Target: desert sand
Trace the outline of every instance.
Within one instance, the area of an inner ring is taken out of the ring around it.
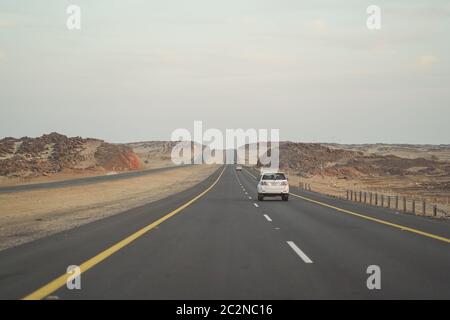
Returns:
[[[190,188],[213,173],[219,167],[214,165],[195,165],[151,174],[144,176],[127,179],[66,188],[30,191],[5,194],[0,194],[0,250],[34,240],[54,233],[72,228],[119,213],[131,208],[155,201]]]

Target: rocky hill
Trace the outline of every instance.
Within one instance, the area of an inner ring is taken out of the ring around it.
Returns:
[[[331,176],[346,178],[380,176],[392,176],[423,175],[450,176],[450,162],[433,158],[423,158],[421,153],[418,150],[418,157],[414,157],[411,153],[407,159],[396,155],[387,153],[383,154],[370,153],[356,149],[351,149],[347,147],[339,148],[339,144],[331,146],[313,143],[305,143],[281,142],[279,146],[280,162],[281,169],[300,176],[307,177],[316,175]]]
[[[27,137],[17,138],[8,137],[0,140],[0,176],[17,177],[29,177],[46,175],[69,171],[97,170],[102,171],[126,171],[140,169],[142,165],[140,159],[129,146],[107,143],[101,140],[88,138],[86,139],[79,137],[69,137],[56,133],[45,134],[40,137],[34,138]]]

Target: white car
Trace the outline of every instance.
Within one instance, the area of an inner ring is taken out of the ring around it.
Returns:
[[[241,165],[237,165],[236,168],[237,171],[242,171],[242,166]]]
[[[264,197],[282,196],[281,197],[283,201],[288,201],[289,195],[289,185],[288,180],[286,176],[283,172],[266,172],[261,173],[257,187],[258,199],[260,201],[264,200]]]

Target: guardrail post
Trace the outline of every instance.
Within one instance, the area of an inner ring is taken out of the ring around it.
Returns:
[[[372,205],[372,201],[373,203],[372,198],[373,196],[371,191],[370,194],[370,205]]]
[[[391,206],[391,198],[388,194],[387,199],[387,203],[388,201],[387,207],[390,208]]]
[[[406,197],[403,197],[403,211],[406,212]]]
[[[364,203],[367,203],[367,192],[364,192]]]
[[[435,204],[433,207],[433,216],[435,216],[436,218],[437,214],[437,207]]]
[[[425,217],[426,214],[426,204],[425,200],[423,200],[422,205],[422,212]]]
[[[349,200],[349,190],[346,190],[346,200]]]
[[[381,206],[384,207],[384,196],[382,193],[381,198]]]
[[[379,194],[375,193],[375,203],[376,207],[378,204],[378,195]]]
[[[412,211],[414,215],[416,213],[415,206],[415,199],[412,199]]]
[[[399,199],[398,194],[395,198],[395,209],[398,209],[399,201]]]

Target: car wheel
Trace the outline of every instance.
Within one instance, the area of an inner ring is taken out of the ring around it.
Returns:
[[[287,195],[282,195],[282,200],[284,201],[288,201],[289,196]]]
[[[264,197],[264,196],[258,194],[258,201],[263,201]]]

